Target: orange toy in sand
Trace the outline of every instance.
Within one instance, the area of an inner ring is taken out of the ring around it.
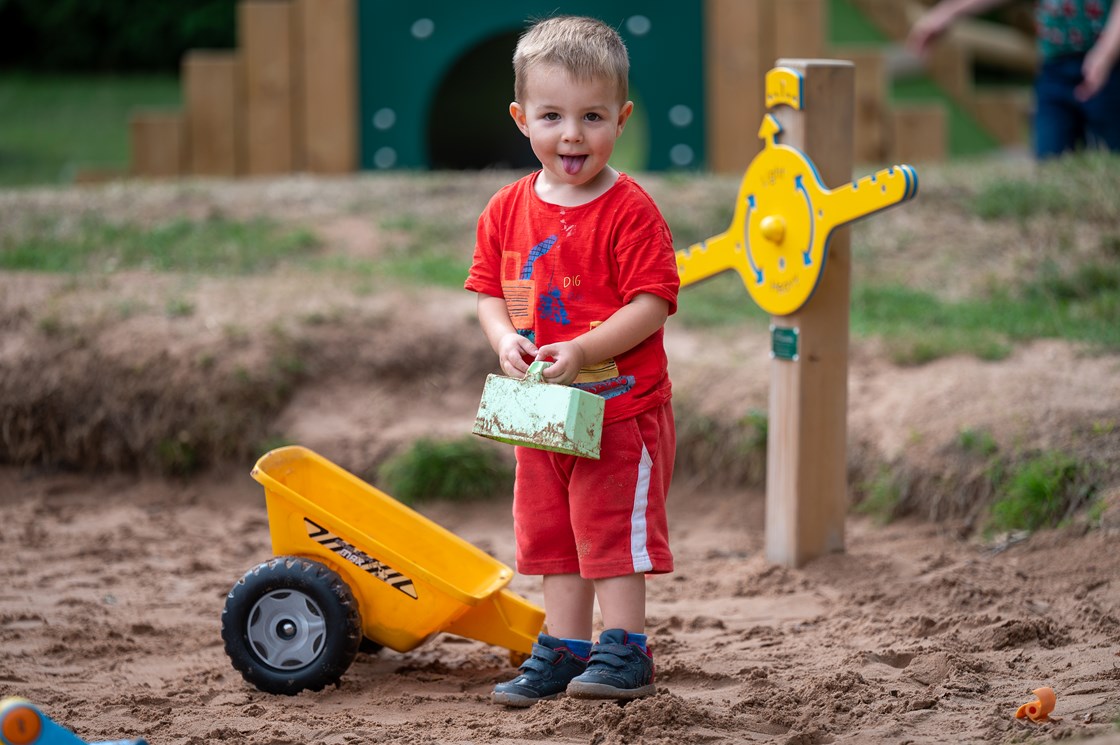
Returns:
[[[1021,705],[1017,710],[1015,716],[1020,719],[1027,718],[1035,722],[1049,721],[1049,714],[1054,708],[1056,701],[1056,695],[1051,687],[1043,687],[1032,691],[1037,696],[1037,700]]]

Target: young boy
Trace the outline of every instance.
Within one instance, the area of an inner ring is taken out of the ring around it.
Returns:
[[[628,98],[628,54],[617,32],[594,19],[558,16],[533,25],[519,40],[514,57],[516,99],[509,111],[543,168],[497,192],[479,219],[475,255],[466,288],[477,292],[479,321],[506,375],[522,378],[533,360],[553,361],[543,374],[548,383],[574,385],[607,398],[600,461],[518,447],[513,509],[519,572],[542,575],[547,627],[516,678],[495,686],[493,701],[520,707],[564,694],[588,698],[631,699],[655,693],[653,660],[645,639],[645,574],[670,572],[674,566],[667,539],[665,500],[673,469],[675,434],[663,340],[663,322],[675,310],[679,283],[670,231],[648,193],[607,163],[634,107]],[[592,647],[593,606],[597,599],[605,629]]]

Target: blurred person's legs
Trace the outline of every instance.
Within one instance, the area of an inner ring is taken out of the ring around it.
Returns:
[[[1057,156],[1084,146],[1085,120],[1082,103],[1075,98],[1074,89],[1081,80],[1081,55],[1070,55],[1043,61],[1036,79],[1035,90],[1036,94],[1034,124],[1035,155],[1041,160]]]
[[[1084,103],[1086,122],[1086,138],[1088,147],[1106,148],[1114,153],[1120,153],[1120,65],[1114,67],[1108,81],[1091,99]]]

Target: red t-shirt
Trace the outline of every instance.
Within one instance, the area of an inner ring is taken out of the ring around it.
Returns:
[[[473,291],[505,299],[516,330],[539,346],[573,339],[602,322],[641,293],[651,293],[668,301],[670,314],[676,310],[679,279],[670,230],[650,196],[629,176],[623,173],[607,192],[582,206],[566,207],[543,202],[533,190],[539,171],[503,188],[492,198],[479,219],[473,263],[465,287]],[[605,422],[622,420],[669,401],[671,394],[661,328],[635,347],[611,359],[584,367],[573,385],[607,398]]]

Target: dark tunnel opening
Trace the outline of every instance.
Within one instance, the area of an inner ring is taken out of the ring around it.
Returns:
[[[517,129],[508,112],[509,105],[513,98],[512,53],[519,36],[518,30],[489,39],[476,46],[461,57],[444,76],[431,104],[428,122],[427,143],[430,167],[434,169],[465,170],[492,168],[531,170],[539,167],[527,139]]]

